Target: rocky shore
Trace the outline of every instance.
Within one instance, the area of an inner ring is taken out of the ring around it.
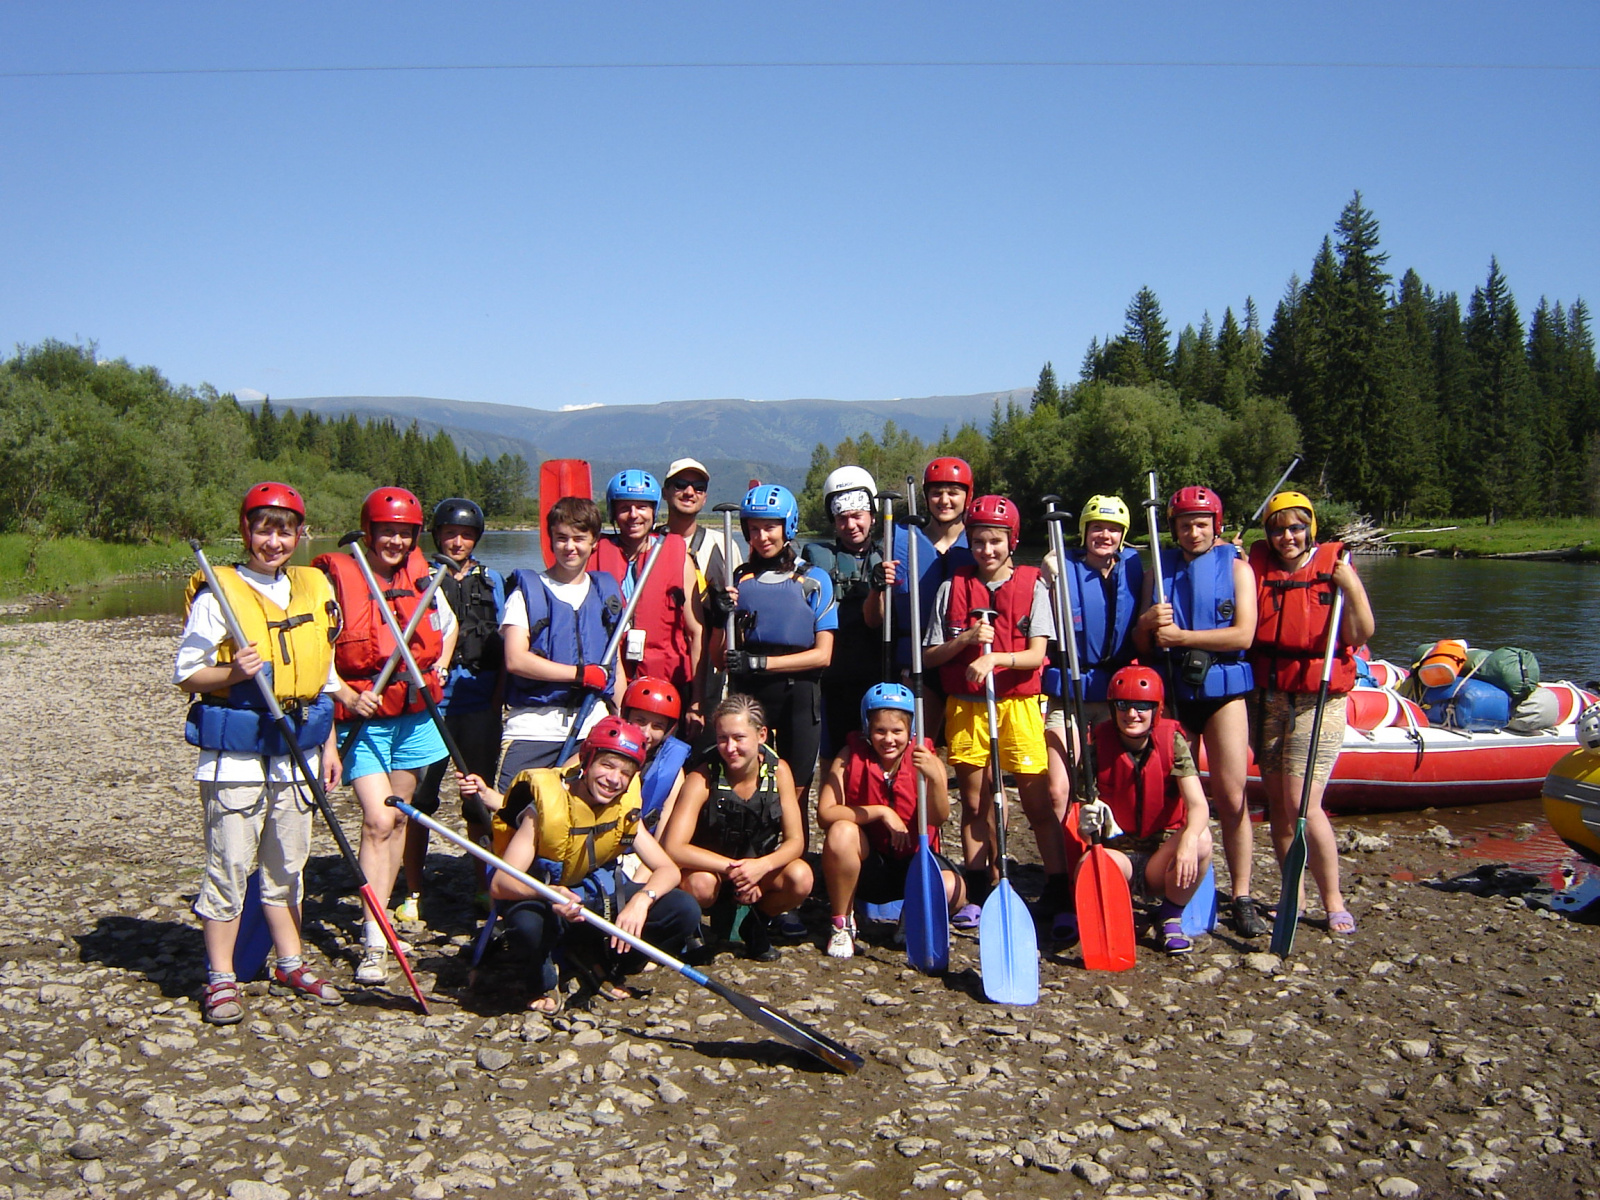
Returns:
[[[199,927],[189,911],[202,861],[192,753],[180,738],[184,699],[166,683],[178,627],[172,618],[0,626],[0,721],[9,749],[0,769],[0,1199],[130,1196],[166,1200],[480,1196],[961,1197],[1600,1197],[1594,1137],[1600,1112],[1600,976],[1596,929],[1505,901],[1438,892],[1411,881],[1466,869],[1452,848],[1422,838],[1367,839],[1344,862],[1359,934],[1337,941],[1310,923],[1287,963],[1221,929],[1186,959],[1169,960],[1145,937],[1136,969],[1115,977],[1087,973],[1066,948],[1047,948],[1040,1005],[1014,1010],[982,1001],[975,941],[956,938],[948,978],[920,976],[885,939],[851,961],[822,955],[823,910],[807,911],[815,936],[768,967],[721,955],[710,972],[855,1046],[869,1061],[856,1077],[834,1076],[772,1040],[706,991],[657,969],[635,980],[655,990],[637,1001],[572,1008],[550,1021],[525,1015],[506,954],[469,980],[471,882],[463,859],[435,845],[422,923],[406,928],[434,1013],[424,1018],[403,990],[359,990],[349,983],[360,905],[329,837],[319,831],[309,881],[308,954],[348,995],[342,1008],[318,1008],[248,987],[246,1022],[226,1030],[202,1025],[195,999],[204,976]],[[1277,883],[1262,833],[1258,837],[1266,892]],[[353,835],[359,820],[346,792],[338,808]],[[1019,822],[1011,845],[1031,851]]]

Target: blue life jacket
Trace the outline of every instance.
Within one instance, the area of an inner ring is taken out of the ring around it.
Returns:
[[[555,663],[599,664],[624,607],[617,581],[607,574],[598,572],[588,573],[590,587],[578,611],[553,596],[539,572],[518,569],[512,577],[512,585],[523,597],[529,623],[529,650]],[[506,705],[512,708],[561,706],[574,707],[582,701],[583,689],[570,681],[537,681],[507,672]],[[615,662],[604,664],[609,682],[613,680]]]
[[[1232,543],[1217,542],[1211,550],[1191,560],[1178,549],[1162,551],[1162,569],[1168,601],[1172,604],[1175,623],[1185,630],[1208,630],[1232,627],[1236,601],[1232,568],[1239,555]],[[1254,687],[1253,672],[1244,651],[1211,651],[1212,661],[1199,687],[1188,682],[1178,668],[1169,674],[1179,700],[1222,699],[1248,694]],[[1175,666],[1181,666],[1182,650],[1172,653]]]
[[[1066,553],[1065,573],[1082,678],[1084,702],[1104,702],[1111,676],[1136,656],[1131,634],[1137,612],[1143,575],[1142,560],[1138,554],[1123,548],[1112,568],[1110,605],[1101,575],[1086,564],[1086,551],[1074,548]],[[1051,695],[1065,695],[1059,667],[1046,671],[1043,685]]]
[[[743,648],[759,654],[777,655],[801,652],[814,647],[817,614],[808,602],[809,597],[822,589],[820,580],[810,574],[810,565],[802,560],[796,563],[794,574],[769,582],[763,582],[749,563],[743,564],[734,575],[739,595],[735,610],[735,619]]]
[[[964,530],[945,552],[940,553],[922,528],[900,524],[894,530],[893,558],[900,566],[897,582],[892,590],[893,605],[892,614],[896,664],[907,668],[911,667],[909,561],[908,533],[918,538],[917,548],[919,573],[918,596],[922,629],[925,633],[931,622],[936,595],[940,585],[950,580],[961,568],[975,565]]]
[[[232,686],[227,704],[214,702],[202,697],[189,706],[185,724],[185,739],[188,744],[210,751],[277,757],[292,753],[266,707],[257,684],[253,679]],[[294,729],[296,741],[308,754],[316,751],[325,743],[334,723],[334,703],[331,695],[324,693],[303,704],[283,702],[284,711]]]
[[[654,834],[663,808],[671,792],[672,787],[691,752],[691,745],[670,735],[662,743],[647,763],[640,778],[642,804],[641,822],[648,831]]]

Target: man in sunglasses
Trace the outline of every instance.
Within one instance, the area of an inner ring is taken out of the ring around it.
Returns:
[[[747,549],[736,527],[733,535],[732,564],[727,564],[728,551],[723,544],[723,532],[720,524],[701,524],[698,519],[708,500],[709,473],[702,463],[691,458],[681,458],[671,463],[665,476],[664,497],[666,504],[667,520],[658,530],[677,534],[685,538],[703,585],[709,579],[721,587],[728,576],[728,566],[737,567],[745,560]]]
[[[1123,666],[1111,678],[1107,693],[1113,718],[1093,727],[1100,801],[1080,807],[1079,832],[1092,842],[1099,835],[1136,896],[1161,903],[1157,919],[1164,948],[1170,954],[1187,954],[1193,946],[1182,930],[1182,911],[1208,869],[1212,853],[1208,805],[1186,737],[1179,723],[1160,715],[1165,688],[1160,674],[1147,666]]]

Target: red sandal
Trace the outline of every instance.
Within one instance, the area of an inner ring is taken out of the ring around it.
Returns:
[[[297,995],[313,999],[326,1006],[335,1006],[343,1003],[344,999],[333,985],[315,976],[305,964],[290,972],[285,972],[274,966],[269,990],[273,995],[282,996]]]
[[[201,1000],[203,1021],[219,1026],[236,1024],[243,1020],[244,1010],[238,985],[234,979],[205,984]]]

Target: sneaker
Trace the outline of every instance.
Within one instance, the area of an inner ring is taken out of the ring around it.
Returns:
[[[826,949],[827,956],[838,959],[849,959],[856,953],[855,938],[855,928],[853,922],[847,921],[842,925],[834,923]]]
[[[1269,933],[1270,927],[1262,915],[1262,907],[1254,897],[1246,895],[1235,897],[1232,903],[1232,919],[1235,930],[1241,937],[1254,938]]]
[[[420,906],[420,894],[411,892],[396,908],[394,914],[396,921],[402,923],[416,923],[421,921]]]
[[[740,933],[747,958],[759,962],[776,962],[781,956],[780,952],[772,943],[768,918],[757,909],[751,908],[740,927]]]
[[[284,972],[275,966],[272,970],[269,991],[272,995],[283,996],[297,995],[313,999],[324,1005],[335,1006],[343,1004],[343,996],[328,982],[315,976],[307,966],[303,965],[290,972]]]
[[[244,1010],[237,981],[230,980],[205,984],[201,1000],[203,1021],[219,1026],[236,1024],[243,1020]]]
[[[786,939],[795,939],[804,938],[807,934],[807,928],[797,912],[791,911],[780,916],[776,921],[774,931],[779,937]]]
[[[365,946],[355,972],[355,980],[358,984],[369,985],[378,985],[386,982],[388,974],[388,955],[387,948],[382,946]]]

